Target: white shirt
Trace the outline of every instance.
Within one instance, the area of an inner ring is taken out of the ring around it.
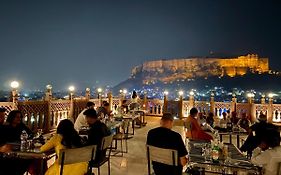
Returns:
[[[262,166],[264,171],[264,175],[276,175],[278,171],[279,167],[279,163],[281,163],[281,146],[278,146],[272,149],[269,149],[263,152],[258,153],[252,157],[251,162],[257,165]]]
[[[75,130],[79,131],[79,129],[83,126],[88,126],[88,124],[86,120],[86,117],[83,113],[88,109],[84,109],[78,116],[74,124],[74,126]]]

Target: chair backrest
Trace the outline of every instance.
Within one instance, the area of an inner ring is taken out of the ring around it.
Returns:
[[[58,161],[61,166],[68,164],[70,164],[82,162],[87,162],[94,159],[95,157],[96,149],[96,145],[89,145],[91,146],[87,146],[79,148],[65,149],[60,150],[59,155]]]
[[[110,136],[105,136],[102,141],[101,148],[101,150],[105,150],[109,148],[111,148],[113,137],[113,135],[108,135]]]
[[[170,149],[166,149],[153,146],[149,145],[147,145],[147,153],[149,164],[151,160],[152,161],[153,161],[161,163],[168,165],[174,166],[178,166],[178,155],[177,150]]]
[[[279,163],[278,164],[277,175],[281,175],[281,162]]]

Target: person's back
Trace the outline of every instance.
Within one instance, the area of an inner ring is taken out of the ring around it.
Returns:
[[[169,149],[173,149],[178,151],[178,157],[186,156],[187,152],[183,142],[181,135],[178,133],[169,129],[163,127],[159,127],[154,129],[153,129],[148,132],[147,141],[147,145],[151,145],[157,147]],[[156,175],[166,175],[174,174],[174,168],[171,166],[155,162],[153,162],[153,168]],[[179,162],[179,167],[176,167],[176,171],[178,174],[182,174],[182,167]]]
[[[168,149],[172,149],[177,151],[178,153],[178,166],[175,167],[155,162],[152,162],[154,171],[156,175],[181,175],[183,166],[187,163],[187,160],[185,156],[187,155],[187,151],[182,138],[180,134],[170,129],[173,127],[173,116],[169,113],[164,113],[161,119],[160,125],[162,125],[160,127],[152,129],[148,132],[146,145],[149,145],[161,148]]]
[[[259,148],[255,149],[254,152],[252,159],[251,157],[251,162],[257,165],[262,166],[265,175],[272,175],[277,174],[279,167],[280,162],[281,164],[281,155],[280,136],[280,132],[274,129],[265,129],[263,133],[259,139],[260,140],[259,144]]]
[[[95,103],[91,102],[87,102],[86,107],[85,109],[81,111],[76,120],[74,124],[74,127],[76,131],[78,131],[82,128],[80,127],[87,126],[88,126],[88,123],[87,123],[85,115],[83,113],[88,109],[94,109],[95,105]]]
[[[94,109],[89,109],[84,112],[84,115],[86,115],[86,119],[88,123],[90,128],[88,132],[88,138],[87,145],[97,145],[97,148],[96,157],[94,161],[94,163],[98,162],[104,158],[106,153],[105,151],[101,150],[102,139],[106,136],[109,136],[111,133],[108,127],[103,123],[99,120],[96,112]]]
[[[73,124],[70,120],[66,119],[60,122],[57,129],[57,133],[48,141],[42,146],[41,146],[40,150],[41,152],[45,152],[49,150],[55,149],[56,155],[59,156],[59,153],[61,149],[65,149],[81,147],[82,145],[81,139],[75,129]],[[80,163],[76,163],[72,164],[64,165],[64,174],[67,175],[75,174],[76,175],[84,175],[87,171],[87,162],[82,162]],[[60,171],[60,166],[57,160],[56,160],[54,164],[48,168],[47,173],[46,171],[45,175],[58,175]]]

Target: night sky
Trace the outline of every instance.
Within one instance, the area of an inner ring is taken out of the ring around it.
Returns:
[[[147,60],[193,56],[208,56],[210,52],[234,55],[241,55],[249,53],[256,53],[262,56],[270,58],[270,68],[281,71],[281,8],[280,1],[260,0],[169,0],[137,0],[90,0],[65,1],[37,0],[33,1],[27,0],[14,1],[10,0],[0,0],[0,56],[1,60],[0,69],[0,89],[8,89],[10,80],[15,79],[20,80],[22,84],[22,89],[43,89],[46,84],[52,84],[54,89],[66,89],[71,83],[81,89],[88,87],[103,85],[115,85],[129,77],[131,68]]]

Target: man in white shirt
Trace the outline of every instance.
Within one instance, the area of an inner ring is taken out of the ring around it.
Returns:
[[[82,112],[81,110],[81,112],[78,116],[74,124],[74,126],[75,130],[79,131],[79,129],[83,126],[88,126],[88,124],[86,120],[86,117],[83,113],[88,109],[94,109],[95,105],[95,103],[91,102],[87,102],[86,107]]]
[[[280,132],[276,130],[272,129],[268,130],[265,130],[262,137],[260,141],[259,148],[255,149],[252,157],[251,162],[257,165],[262,166],[264,173],[264,175],[277,175],[278,172],[281,173],[279,169],[279,165],[281,162],[281,155],[280,136]]]

